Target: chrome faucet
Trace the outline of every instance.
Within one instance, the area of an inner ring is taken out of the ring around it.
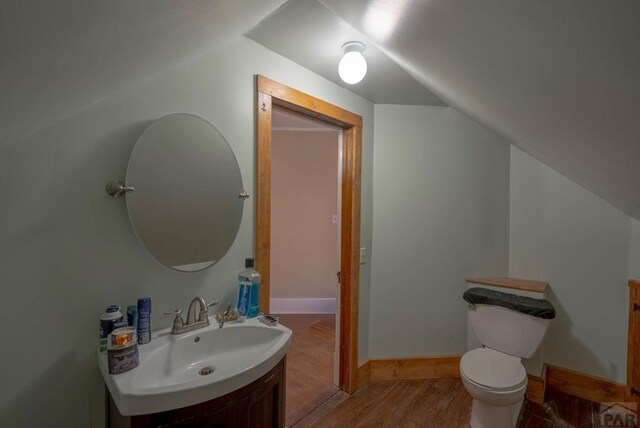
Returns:
[[[181,315],[181,310],[177,308],[174,312],[164,313],[163,316],[175,316],[172,327],[171,333],[175,335],[192,331],[209,326],[210,324],[208,316],[208,308],[219,304],[218,300],[207,304],[202,297],[197,296],[192,299],[187,312],[187,319],[185,323]]]

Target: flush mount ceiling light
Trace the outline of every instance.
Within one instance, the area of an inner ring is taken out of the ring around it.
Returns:
[[[367,63],[362,53],[365,49],[365,45],[359,42],[348,42],[342,46],[344,54],[338,65],[338,72],[341,79],[348,84],[355,84],[361,81],[367,73]]]

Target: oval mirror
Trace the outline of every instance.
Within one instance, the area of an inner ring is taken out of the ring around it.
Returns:
[[[181,113],[166,116],[149,125],[136,142],[127,167],[126,184],[136,190],[127,194],[128,213],[136,235],[146,250],[159,262],[165,266],[178,271],[199,271],[210,267],[222,258],[234,241],[240,225],[244,199],[240,196],[243,191],[242,180],[238,164],[232,149],[219,131],[204,119],[194,115]]]

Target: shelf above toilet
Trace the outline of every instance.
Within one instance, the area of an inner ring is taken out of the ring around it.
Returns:
[[[466,282],[472,284],[478,284],[506,288],[541,293],[545,293],[546,289],[548,288],[549,284],[545,282],[522,279],[503,277],[497,278],[475,277],[466,278]]]

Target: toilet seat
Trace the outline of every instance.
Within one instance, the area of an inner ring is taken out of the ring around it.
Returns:
[[[482,388],[494,391],[509,391],[518,389],[525,385],[527,381],[526,371],[520,361],[520,359],[489,348],[478,348],[464,354],[460,363],[460,373],[473,383]]]

